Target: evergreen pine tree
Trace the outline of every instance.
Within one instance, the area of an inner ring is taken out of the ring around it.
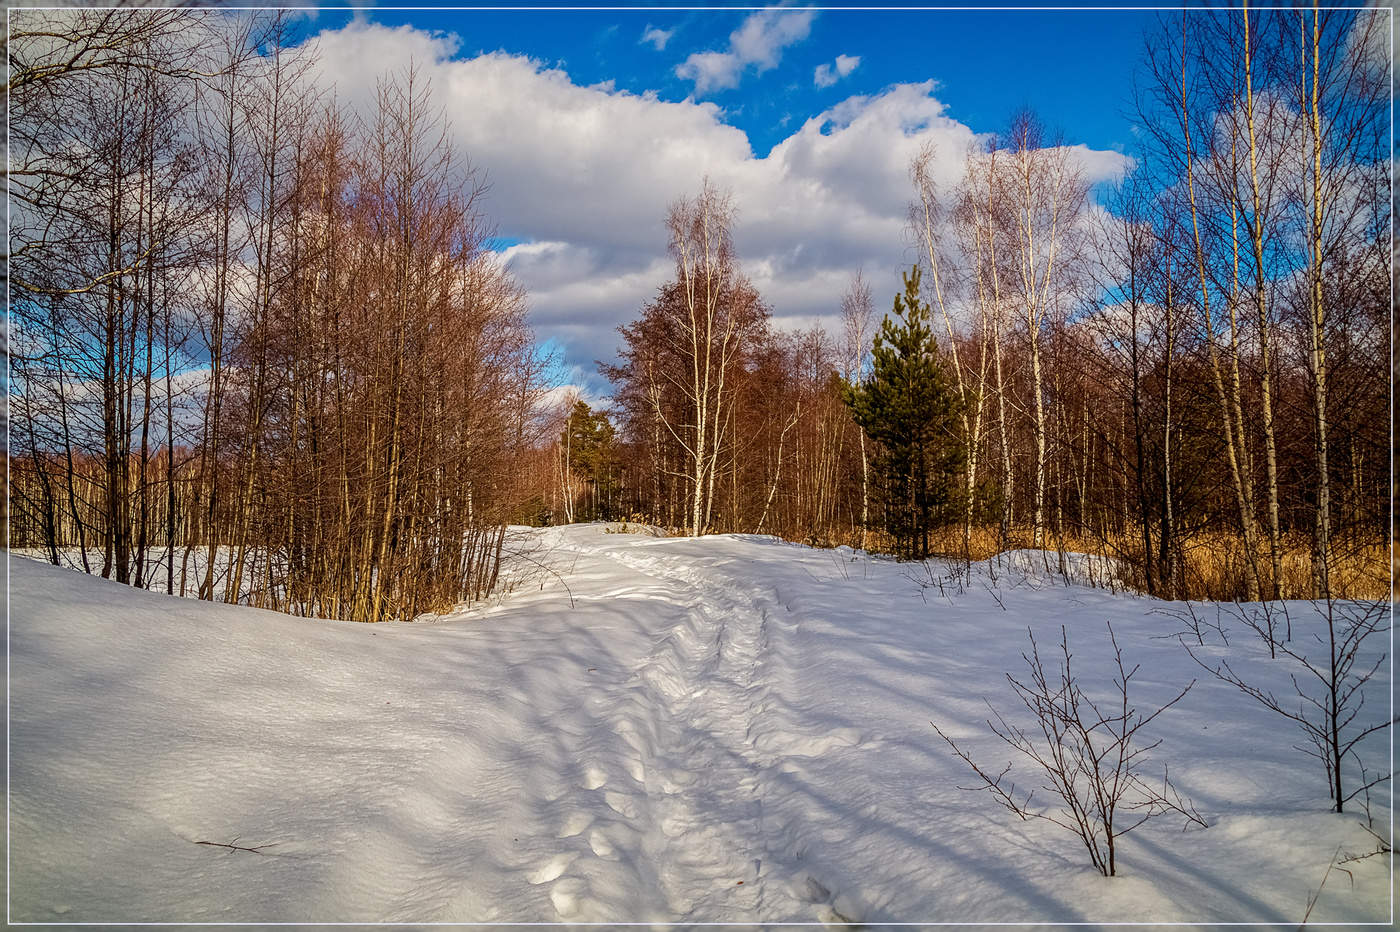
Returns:
[[[616,432],[605,412],[595,412],[580,399],[571,409],[561,441],[570,452],[570,467],[589,484],[576,515],[577,520],[585,521],[601,519],[608,520],[614,517],[617,479],[616,446]]]
[[[905,294],[895,296],[892,315],[887,315],[873,341],[871,374],[863,383],[847,386],[843,396],[856,422],[879,447],[874,464],[885,528],[893,538],[894,552],[902,558],[922,559],[929,554],[929,532],[953,504],[959,487],[956,479],[964,459],[957,433],[958,399],[940,359],[932,327],[930,306],[920,298],[920,272],[917,266],[904,276]]]

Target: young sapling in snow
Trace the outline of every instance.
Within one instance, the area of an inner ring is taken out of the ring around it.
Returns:
[[[1140,769],[1145,757],[1161,743],[1139,736],[1142,729],[1189,693],[1194,680],[1167,703],[1145,715],[1130,704],[1129,687],[1140,666],[1126,667],[1110,623],[1108,627],[1117,672],[1112,704],[1100,704],[1086,695],[1079,683],[1063,625],[1058,676],[1048,675],[1033,633],[1028,630],[1031,646],[1030,655],[1022,654],[1031,673],[1026,681],[1005,674],[1017,697],[1032,714],[1041,734],[1037,737],[1007,719],[987,702],[993,716],[986,723],[991,732],[1032,762],[1047,782],[1042,786],[1060,802],[1056,809],[1031,808],[1033,789],[1022,797],[1009,779],[1013,764],[994,775],[977,763],[935,723],[934,730],[973,771],[983,785],[967,789],[988,791],[1001,805],[1023,819],[1042,818],[1078,836],[1096,869],[1105,877],[1116,875],[1117,840],[1155,816],[1172,812],[1185,817],[1188,825],[1207,826],[1203,817],[1175,790],[1163,768],[1161,789],[1147,782]]]
[[[1214,632],[1225,647],[1229,646],[1228,632],[1220,617],[1221,613],[1220,606],[1216,607],[1217,620],[1212,623],[1202,614],[1198,615],[1194,606],[1188,602],[1183,611],[1155,609],[1148,614],[1159,614],[1178,619],[1185,624],[1186,630],[1164,635],[1158,635],[1153,639],[1181,639],[1189,636],[1195,639],[1198,646],[1205,646],[1207,629]]]
[[[1387,655],[1383,650],[1373,658],[1364,655],[1365,646],[1378,634],[1382,636],[1389,630],[1389,606],[1387,602],[1354,602],[1329,599],[1313,604],[1322,625],[1297,643],[1277,640],[1274,612],[1245,605],[1235,608],[1236,617],[1269,644],[1271,658],[1280,655],[1302,669],[1290,675],[1294,696],[1283,698],[1236,671],[1227,660],[1215,666],[1207,665],[1183,639],[1182,646],[1197,664],[1219,680],[1234,686],[1266,708],[1295,723],[1307,737],[1309,747],[1297,748],[1318,758],[1324,766],[1334,811],[1341,813],[1345,804],[1392,777],[1389,771],[1372,777],[1363,767],[1353,789],[1344,786],[1343,765],[1348,757],[1360,761],[1356,746],[1368,736],[1391,726],[1397,719],[1358,721],[1364,705],[1364,688],[1384,663]]]

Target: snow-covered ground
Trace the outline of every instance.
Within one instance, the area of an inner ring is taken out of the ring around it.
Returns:
[[[539,531],[553,575],[496,602],[426,623],[367,625],[304,619],[147,593],[24,559],[10,561],[10,918],[17,921],[935,921],[1099,921],[1300,922],[1334,858],[1375,848],[1357,813],[1330,814],[1322,767],[1292,747],[1302,736],[1229,686],[1207,678],[1148,728],[1162,743],[1152,754],[1210,823],[1183,833],[1179,818],[1154,820],[1120,841],[1117,877],[1100,877],[1074,837],[1043,821],[1023,822],[991,801],[933,731],[932,720],[996,771],[1013,755],[984,730],[985,698],[1015,721],[1019,708],[1002,673],[1022,673],[1029,625],[1046,655],[1065,624],[1084,686],[1104,696],[1111,680],[1108,619],[1130,663],[1141,663],[1133,700],[1155,708],[1201,672],[1168,635],[1182,628],[1157,602],[1069,584],[1031,562],[974,567],[970,578],[742,535],[677,540],[605,532],[597,525]],[[1332,870],[1309,920],[1388,922],[1392,896],[1389,858],[1373,857]],[[1284,692],[1289,669],[1235,624],[1228,649],[1211,638],[1203,653]],[[1367,708],[1384,717],[1391,684],[1388,660],[1369,688]],[[1381,732],[1362,749],[1369,770],[1388,768],[1391,736]],[[1379,831],[1389,834],[1390,788],[1379,789],[1371,807]],[[1311,609],[1294,605],[1295,638]]]

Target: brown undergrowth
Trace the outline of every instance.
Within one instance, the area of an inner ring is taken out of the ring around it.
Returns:
[[[1155,579],[1155,594],[1166,598],[1238,601],[1247,598],[1245,548],[1241,537],[1222,531],[1201,532],[1178,542],[1175,571],[1170,587]],[[1335,598],[1369,600],[1394,598],[1391,550],[1383,539],[1336,538],[1333,542],[1333,558],[1329,569],[1332,594]],[[1104,536],[1047,532],[1044,549],[1095,555],[1111,559],[1120,585],[1138,592],[1148,592],[1141,531],[1129,530]],[[1304,533],[1286,534],[1281,541],[1281,577],[1276,590],[1266,541],[1256,559],[1263,598],[1315,599],[1310,540]],[[1007,550],[1032,548],[1032,529],[1014,528],[1004,540],[996,526],[974,526],[965,552],[962,527],[948,526],[937,530],[930,541],[931,552],[938,557],[983,561]],[[831,546],[838,544],[859,545],[858,538],[823,541],[808,538],[807,543]],[[871,531],[867,536],[867,549],[880,551],[883,534]]]

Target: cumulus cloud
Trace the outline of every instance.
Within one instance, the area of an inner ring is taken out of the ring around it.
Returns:
[[[675,29],[669,30],[663,30],[658,27],[654,27],[648,24],[639,41],[642,43],[651,43],[657,51],[664,50],[667,43],[675,33]]]
[[[811,10],[766,10],[751,14],[729,38],[729,48],[725,51],[708,51],[693,53],[675,69],[678,76],[694,83],[696,95],[736,87],[745,72],[763,73],[777,66],[785,49],[807,38],[815,12]]]
[[[904,234],[910,160],[926,142],[936,146],[935,180],[948,191],[961,179],[966,151],[980,139],[972,129],[946,116],[930,82],[895,85],[875,95],[851,96],[808,119],[762,158],[756,157],[744,132],[723,122],[723,112],[711,102],[674,102],[604,86],[580,87],[565,72],[526,57],[497,52],[457,60],[455,39],[403,27],[353,26],[320,35],[320,74],[344,105],[369,107],[378,76],[366,61],[394,71],[413,59],[451,122],[451,137],[491,185],[484,206],[502,236],[516,242],[500,254],[528,291],[536,333],[564,347],[564,364],[591,373],[594,360],[613,360],[618,343],[617,326],[628,322],[673,273],[663,222],[668,203],[696,192],[704,176],[733,193],[738,212],[734,238],[745,269],[772,307],[778,326],[807,326],[820,320],[834,330],[842,292],[857,267],[863,267],[883,307],[899,285],[899,270],[917,259]],[[1121,154],[1075,149],[1090,181],[1116,177],[1126,162]]]
[[[818,87],[830,87],[854,71],[861,61],[860,56],[850,56],[842,54],[837,56],[834,64],[821,64],[815,69],[814,82]]]

